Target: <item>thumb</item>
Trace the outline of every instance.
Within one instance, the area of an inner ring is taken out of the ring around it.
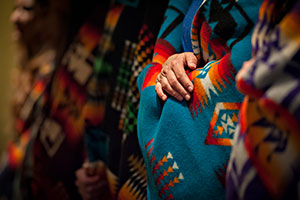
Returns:
[[[196,69],[198,61],[197,57],[193,54],[195,53],[190,52],[186,52],[185,54],[184,52],[186,63],[186,65],[191,69]]]

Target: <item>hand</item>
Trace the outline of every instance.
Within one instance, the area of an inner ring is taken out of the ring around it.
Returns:
[[[186,52],[179,54],[175,54],[169,57],[166,62],[162,65],[162,69],[156,80],[155,90],[157,94],[161,99],[165,101],[167,97],[166,93],[176,98],[177,100],[181,101],[184,99],[188,101],[191,97],[189,93],[193,91],[193,85],[187,75],[185,71],[185,66],[187,66],[191,69],[196,69],[198,60],[195,55],[191,52]]]
[[[105,169],[103,162],[101,166],[97,165],[97,169],[89,163],[84,163],[82,168],[76,171],[76,177],[77,179],[75,185],[76,183],[79,192],[84,200],[98,200],[102,198],[103,196],[107,195],[107,187],[108,189],[107,181],[106,177],[104,173]]]

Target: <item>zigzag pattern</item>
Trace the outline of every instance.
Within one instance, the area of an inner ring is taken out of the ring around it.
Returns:
[[[248,185],[253,181],[256,176],[255,172],[254,174],[254,169],[248,159],[244,159],[244,158],[248,158],[248,154],[246,150],[243,142],[243,138],[237,135],[236,133],[234,144],[232,150],[231,158],[230,161],[228,165],[227,172],[226,187],[230,188],[230,190],[234,190],[239,191],[236,195],[238,196],[238,199],[244,199],[245,197],[245,191],[247,190],[239,190],[240,187],[244,187]],[[241,130],[239,125],[237,125],[236,129]],[[232,195],[229,191],[227,195]]]
[[[191,39],[193,51],[199,61],[203,59],[204,62],[208,62],[212,60],[217,60],[219,59],[227,53],[231,52],[230,51],[229,47],[227,45],[221,38],[211,39],[211,34],[212,36],[213,31],[206,19],[204,15],[199,12],[195,15],[192,25],[191,30]],[[204,6],[200,9],[205,9],[205,6],[209,5],[208,4],[204,4]],[[200,30],[200,35],[199,33]]]
[[[119,193],[118,199],[121,200],[146,200],[147,193],[146,195],[147,179],[146,168],[144,164],[143,158],[136,157],[132,154],[128,159],[129,164],[132,175],[126,182],[122,187]]]
[[[225,178],[227,168],[227,164],[223,163],[223,165],[217,168],[219,169],[215,170],[214,171],[218,179],[224,188],[225,188],[225,180],[226,176]]]
[[[126,109],[127,98],[127,93],[129,89],[129,82],[131,74],[131,66],[132,66],[135,55],[136,49],[136,43],[134,43],[128,40],[126,40],[124,46],[121,62],[118,69],[118,73],[116,81],[116,85],[114,89],[114,92],[111,105],[112,105],[112,108],[116,109],[116,110],[125,112],[124,109]]]
[[[152,174],[155,180],[154,182],[156,187],[157,187],[159,196],[163,199],[168,200],[174,199],[171,189],[172,188],[174,187],[182,181],[184,180],[184,177],[182,173],[179,169],[177,162],[175,161],[171,152],[168,152],[168,154],[163,156],[163,158],[158,160],[154,165],[154,163],[156,159],[154,154],[153,153],[152,155],[154,138],[153,138],[145,145],[145,149],[147,152],[147,156],[148,160],[151,156],[150,163],[150,167],[152,167]]]
[[[100,37],[100,33],[95,27],[86,24],[79,30],[79,35],[76,40],[68,50],[63,59],[62,64],[57,70],[53,79],[53,83],[50,96],[51,108],[51,112],[53,117],[60,122],[70,142],[77,142],[78,138],[82,137],[83,130],[85,123],[85,119],[94,119],[89,121],[94,124],[99,123],[101,119],[100,117],[93,118],[97,115],[92,108],[96,107],[95,111],[101,111],[103,107],[92,101],[89,95],[94,93],[90,91],[89,82],[93,72],[93,65],[95,61],[95,56],[93,50],[96,50]]]
[[[116,196],[118,188],[119,180],[118,182],[118,177],[107,168],[106,171],[108,183],[109,188],[110,192],[110,193],[112,196]]]
[[[137,82],[137,78],[141,71],[145,68],[147,64],[151,63],[151,59],[154,47],[154,41],[155,39],[153,33],[149,29],[147,25],[143,25],[143,26],[139,34],[139,43],[136,48],[135,57],[133,64],[131,68],[131,76],[129,84],[129,89],[127,93],[127,104],[126,109],[123,110],[119,124],[119,129],[123,129],[124,133],[128,134],[132,133],[136,133],[137,115],[139,103],[140,96],[136,82]]]
[[[161,70],[162,66],[162,64],[166,61],[168,57],[176,53],[176,51],[174,47],[169,43],[165,40],[161,39],[157,39],[157,41],[155,45],[155,48],[152,65],[147,71],[147,73],[144,80],[143,85],[141,90],[142,90],[149,86],[154,86],[156,83],[156,79]]]
[[[189,103],[189,108],[192,116],[194,117],[194,115],[198,116],[198,110],[200,111],[210,104],[211,99],[213,94],[217,96],[224,91],[221,89],[226,89],[226,84],[231,85],[234,80],[234,75],[236,72],[230,60],[230,54],[228,54],[219,61],[209,62],[204,68],[195,70],[189,74],[189,78],[193,81],[194,85],[194,89],[192,97]]]
[[[143,83],[142,89],[143,91],[146,87],[153,86],[156,84],[156,79],[160,72],[162,68],[162,65],[161,65],[157,63],[152,63],[148,70]]]
[[[232,155],[232,166],[229,171],[229,176],[228,183],[232,185],[232,191],[238,193],[239,197],[249,196],[251,192],[258,188],[266,188],[260,192],[271,198],[282,199],[296,199],[299,194],[299,188],[294,188],[294,183],[299,181],[299,172],[298,174],[300,153],[299,145],[300,115],[299,97],[300,89],[299,79],[300,31],[299,15],[300,5],[300,1],[286,1],[284,5],[281,1],[265,0],[260,9],[259,16],[259,20],[255,28],[252,38],[253,59],[248,64],[243,66],[237,77],[237,85],[240,91],[247,95],[244,101],[240,114],[239,133],[239,139],[236,146],[237,150]],[[251,168],[244,163],[246,161],[251,164]],[[245,181],[244,177],[252,177]],[[239,185],[243,184],[243,188]]]
[[[230,192],[235,191],[240,199],[244,199],[245,196],[249,196],[252,190],[247,193],[247,188],[253,188],[253,184],[257,187],[261,187],[261,185],[267,189],[266,193],[272,197],[280,197],[285,194],[286,187],[291,187],[295,180],[300,180],[294,170],[291,170],[291,166],[297,166],[299,155],[299,148],[298,131],[293,130],[292,126],[280,130],[276,126],[275,122],[280,123],[281,116],[278,112],[276,116],[266,118],[263,113],[264,113],[257,101],[248,97],[246,97],[241,109],[240,118],[240,123],[238,124],[232,154],[228,168],[227,186],[230,186]]]

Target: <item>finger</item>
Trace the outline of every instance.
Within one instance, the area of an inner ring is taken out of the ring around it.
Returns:
[[[77,170],[76,171],[75,173],[77,178],[81,176],[81,175],[84,170],[85,169],[81,168]]]
[[[176,78],[184,88],[190,92],[194,91],[193,90],[193,85],[189,78],[188,77],[184,69],[184,67],[181,62],[176,62],[175,64],[174,62],[174,67],[172,69],[173,73],[174,73]]]
[[[167,99],[167,95],[163,92],[162,87],[160,82],[157,82],[155,88],[155,90],[160,99],[163,99],[161,100],[166,101]]]
[[[183,87],[179,81],[181,80],[179,78],[178,80],[174,72],[172,71],[171,70],[169,74],[168,72],[167,79],[171,87],[184,98],[187,100],[191,99],[190,98],[190,95],[187,90]],[[185,75],[185,72],[184,73]]]
[[[107,181],[100,181],[94,185],[92,185],[88,187],[86,187],[87,194],[88,193],[92,194],[90,195],[92,196],[96,196],[94,195],[100,194],[104,192],[105,192],[106,189],[108,185]]]
[[[75,184],[79,186],[84,185],[82,186],[90,185],[94,184],[100,180],[100,176],[96,174],[95,176],[87,176],[87,175],[84,170],[80,171],[77,171],[76,174],[77,179]]]
[[[177,99],[177,100],[182,101],[183,99],[183,97],[176,91],[171,87],[166,77],[162,77],[164,78],[161,78],[160,84],[161,84],[163,90],[169,94]]]
[[[185,55],[186,66],[187,66],[191,69],[195,69],[197,66],[198,60],[196,56],[195,57],[194,53],[190,52],[183,53],[184,57]]]
[[[82,182],[84,186],[88,186],[96,184],[100,179],[101,178],[97,175],[96,175],[92,177],[85,177],[85,181],[84,179]]]

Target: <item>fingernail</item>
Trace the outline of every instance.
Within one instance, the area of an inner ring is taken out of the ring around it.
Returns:
[[[180,101],[184,100],[183,99],[183,97],[182,96],[178,96],[177,100],[178,99]]]
[[[190,99],[190,95],[186,94],[188,95],[185,95],[185,99],[188,100]]]
[[[194,63],[190,63],[189,66],[193,68],[196,68],[196,64]]]
[[[163,101],[166,101],[167,97],[168,96],[163,95],[162,98]]]
[[[189,93],[190,92],[194,91],[193,90],[193,87],[192,86],[188,86]]]

